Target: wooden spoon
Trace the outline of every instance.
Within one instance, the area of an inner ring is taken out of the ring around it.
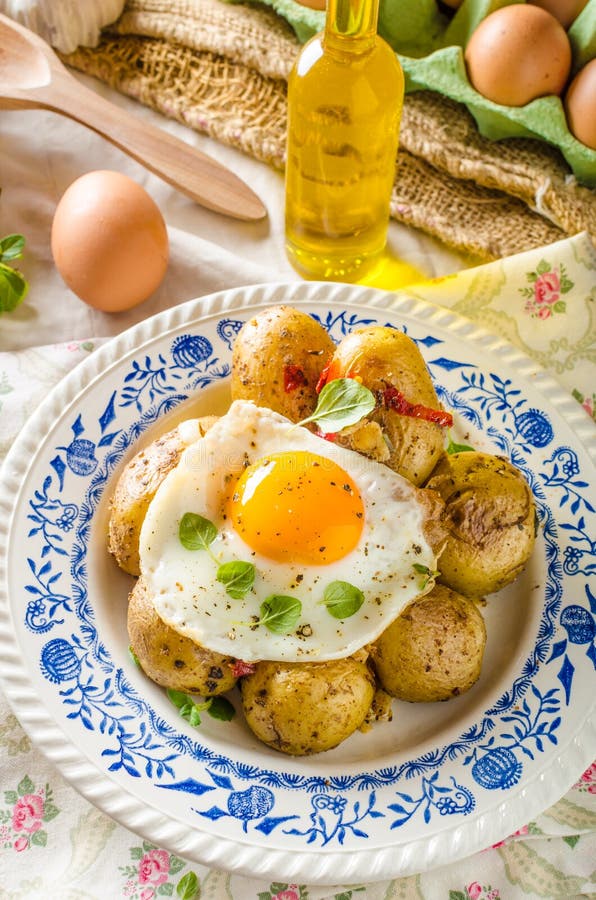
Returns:
[[[46,42],[28,29],[0,13],[0,109],[17,109],[40,108],[60,113],[85,125],[104,137],[161,178],[205,207],[238,219],[257,220],[267,216],[266,209],[256,194],[240,179],[222,165],[183,141],[123,110],[78,82],[69,72]]]

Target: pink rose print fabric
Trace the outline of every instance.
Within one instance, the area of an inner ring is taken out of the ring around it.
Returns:
[[[546,320],[557,314],[566,313],[566,303],[564,297],[575,285],[568,277],[563,264],[552,267],[548,261],[542,259],[535,270],[526,274],[529,285],[518,290],[526,300],[524,310],[530,317],[542,320]]]
[[[188,865],[185,861],[167,851],[156,847],[148,842],[144,842],[142,846],[137,846],[130,848],[132,863],[119,869],[125,880],[122,889],[122,896],[130,900],[152,900],[157,897],[174,896],[180,900],[196,900],[200,895],[200,882],[194,871],[184,871]]]
[[[8,806],[0,811],[0,847],[7,849],[11,848],[19,854],[34,847],[45,847],[48,841],[47,824],[59,814],[59,810],[53,802],[51,790],[49,784],[42,788],[36,788],[29,776],[25,776],[14,790],[4,791],[4,801]]]

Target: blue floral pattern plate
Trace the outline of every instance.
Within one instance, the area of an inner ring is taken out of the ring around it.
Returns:
[[[231,290],[192,301],[149,319],[100,348],[54,390],[20,434],[5,463],[0,484],[0,648],[4,688],[20,719],[38,745],[82,794],[129,828],[187,858],[259,877],[316,883],[371,881],[428,869],[496,843],[561,797],[596,755],[594,719],[596,576],[594,557],[594,464],[581,439],[594,440],[593,426],[583,410],[527,358],[502,341],[449,312],[407,297],[346,285],[292,283]],[[536,551],[521,578],[486,603],[487,647],[481,678],[471,691],[445,704],[394,704],[393,720],[351,737],[335,750],[303,759],[286,758],[255,741],[239,714],[229,723],[205,717],[197,728],[181,718],[163,690],[149,681],[129,658],[125,602],[132,583],[105,551],[110,494],[121,467],[139,447],[181,419],[227,408],[232,343],[241,325],[255,310],[280,303],[298,305],[317,318],[336,341],[353,329],[373,322],[405,330],[421,348],[443,404],[454,413],[453,440],[509,457],[524,473],[534,491],[539,517]]]

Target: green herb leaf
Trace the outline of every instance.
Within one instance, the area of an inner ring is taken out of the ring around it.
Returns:
[[[186,720],[194,727],[198,726],[201,722],[201,718],[200,713],[210,707],[212,701],[211,697],[202,703],[196,703],[193,698],[185,693],[171,689],[167,689],[167,695],[170,700],[178,709],[180,716]]]
[[[438,570],[433,571],[427,566],[418,563],[414,563],[413,567],[416,572],[425,576],[425,577],[420,587],[422,591],[426,588],[430,581],[435,579],[440,573]]]
[[[446,452],[450,455],[461,452],[474,452],[474,448],[470,445],[455,443],[450,436]]]
[[[25,244],[25,240],[23,236],[19,234],[10,234],[1,239],[0,240],[0,262],[6,262],[21,257]]]
[[[219,566],[216,577],[217,581],[225,585],[227,594],[235,599],[240,599],[252,588],[255,577],[255,567],[253,563],[242,561],[230,561]]]
[[[179,540],[186,549],[194,551],[199,550],[207,550],[217,535],[217,528],[211,521],[196,513],[188,512],[183,515],[179,525]]]
[[[376,403],[373,393],[353,378],[339,378],[328,382],[320,392],[316,408],[313,414],[298,424],[303,425],[310,422],[316,422],[320,429],[328,433],[334,433],[358,422],[374,409]]]
[[[131,658],[135,665],[139,668],[141,668],[141,665],[138,657],[131,646],[129,645],[128,651]]]
[[[207,710],[208,714],[215,719],[222,721],[229,721],[235,716],[235,710],[233,704],[226,698],[220,695],[211,698],[211,702]]]
[[[187,703],[189,698],[187,696],[184,692],[177,691],[172,689],[167,689],[167,695],[170,700],[176,707],[180,709]]]
[[[338,580],[332,582],[325,588],[323,601],[329,613],[334,617],[338,619],[345,619],[356,613],[360,608],[364,601],[364,595],[361,590],[347,582]]]
[[[28,285],[23,276],[16,270],[0,262],[0,312],[11,312],[17,307],[27,294],[28,289]]]
[[[273,594],[266,598],[260,606],[261,619],[253,624],[263,624],[271,631],[278,634],[286,634],[294,629],[302,613],[302,603],[294,597]]]
[[[195,872],[191,871],[185,874],[180,880],[176,888],[176,893],[181,900],[196,900],[200,895],[200,887],[198,878]]]

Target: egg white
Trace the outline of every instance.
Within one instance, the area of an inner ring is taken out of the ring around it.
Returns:
[[[322,439],[280,415],[246,401],[235,401],[203,438],[187,447],[178,464],[163,481],[150,505],[140,535],[141,572],[158,615],[175,630],[210,649],[244,660],[322,661],[348,656],[375,639],[411,601],[432,587],[413,567],[415,563],[435,571],[437,559],[424,534],[425,511],[414,487],[397,473],[359,454]],[[326,565],[280,564],[253,551],[222,516],[223,500],[246,466],[269,454],[303,450],[332,459],[346,471],[358,487],[365,507],[363,531],[358,545],[341,560]],[[186,550],[179,538],[179,523],[186,512],[194,512],[212,521],[219,533],[210,548],[221,563],[233,560],[251,561],[257,569],[253,588],[241,599],[232,599],[216,578],[218,564],[206,550]],[[275,634],[264,625],[250,626],[260,615],[261,602],[271,594],[289,595],[301,600],[302,616],[290,634]],[[344,620],[333,618],[322,601],[325,586],[337,580],[350,582],[364,593],[365,601],[357,612]]]

